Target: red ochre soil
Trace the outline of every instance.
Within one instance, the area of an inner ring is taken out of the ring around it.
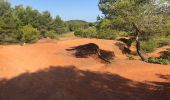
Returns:
[[[122,54],[122,51],[115,45],[117,41],[106,40],[96,39],[91,39],[78,38],[72,39],[59,41],[55,42],[51,40],[41,40],[40,42],[33,44],[27,44],[23,46],[17,45],[1,45],[0,48],[0,100],[170,100],[170,65],[162,65],[145,63],[138,60],[127,60],[126,55]],[[115,57],[111,64],[106,64],[101,62],[93,57],[78,57],[74,56],[74,51],[68,51],[69,48],[79,46],[88,43],[94,43],[98,45],[100,49],[112,52],[114,52]]]

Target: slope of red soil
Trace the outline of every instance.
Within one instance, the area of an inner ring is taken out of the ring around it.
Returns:
[[[42,41],[35,44],[27,44],[24,46],[16,45],[0,46],[0,100],[38,100],[36,96],[43,96],[38,99],[40,100],[167,100],[170,98],[170,65],[165,65],[149,64],[137,60],[131,61],[127,60],[127,58],[115,44],[117,41],[94,39],[75,39],[73,40],[64,40],[56,42],[46,42]],[[66,50],[66,49],[88,43],[94,43],[98,45],[102,50],[113,51],[116,57],[112,64],[104,64],[90,57],[84,58],[77,58],[70,52]],[[150,97],[146,98],[152,91],[145,87],[145,83],[149,84],[150,83],[156,85],[162,85],[156,83],[167,83],[166,87],[163,87],[162,93],[158,92],[152,92],[156,94],[154,94]],[[7,95],[11,95],[13,99],[9,99]],[[140,85],[139,89],[136,87]],[[32,94],[31,91],[35,93],[36,94]],[[125,98],[129,96],[129,99]],[[57,88],[59,90],[54,90]],[[164,97],[164,99],[159,98]]]
[[[149,54],[149,56],[160,57],[161,53],[161,52],[168,51],[166,50],[170,49],[170,46],[163,46],[165,47],[158,48],[153,52]]]

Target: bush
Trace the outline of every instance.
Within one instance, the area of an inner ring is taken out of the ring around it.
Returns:
[[[165,59],[167,59],[170,63],[170,49],[168,49],[168,51],[163,52],[160,57],[160,58]]]
[[[0,44],[12,44],[10,43],[14,44],[19,42],[19,40],[17,38],[6,35],[4,36],[1,35],[0,38]]]
[[[158,47],[162,47],[165,46],[170,45],[170,35],[164,35],[160,36],[156,36],[159,38],[156,38],[158,42]]]
[[[15,33],[8,33],[10,34],[5,33],[4,34],[0,34],[0,44],[9,44],[13,43],[11,44],[15,43],[14,44],[19,42],[19,38],[18,40],[19,36],[19,34]]]
[[[160,40],[158,43],[158,48],[165,46],[170,45],[170,40]]]
[[[130,34],[124,31],[117,31],[116,34],[118,34],[120,36],[126,36],[124,37],[129,36],[129,35]]]
[[[118,35],[119,34],[115,34],[117,33],[113,30],[109,29],[105,30],[101,30],[97,31],[95,27],[90,27],[86,29],[80,29],[76,31],[75,30],[75,34],[74,32],[75,36],[88,38],[92,38],[107,39],[112,40],[116,38]]]
[[[109,19],[106,18],[102,20],[98,23],[97,27],[96,25],[98,32],[97,30],[98,35],[97,33],[97,38],[103,39],[107,39],[112,40],[116,38],[118,36],[119,36],[117,32],[118,32],[118,31],[113,30],[113,22]]]
[[[57,28],[55,29],[56,33],[61,34],[63,34],[69,32],[69,29],[66,27],[60,27],[62,28]]]
[[[74,35],[75,33],[75,36],[89,38],[95,38],[97,34],[96,29],[95,27],[90,27],[86,29],[80,29],[76,31],[75,31]]]
[[[103,39],[107,39],[112,40],[116,39],[117,36],[118,38],[118,33],[117,35],[115,31],[111,29],[107,29],[103,30],[102,29],[98,31],[97,38]]]
[[[34,29],[31,25],[27,25],[25,26],[24,26],[20,29],[21,39],[22,42],[31,43],[35,42],[39,39],[40,35],[40,33],[35,27]]]
[[[76,31],[80,29],[85,29],[91,26],[93,26],[92,23],[89,23],[85,21],[79,20],[71,20],[66,22],[68,26],[70,31]],[[90,25],[89,26],[89,24],[90,24]]]
[[[157,64],[168,65],[169,63],[170,62],[166,59],[158,58],[154,57],[150,57],[149,59],[148,57],[148,62],[151,63]]]
[[[155,40],[151,39],[150,40],[142,41],[141,43],[141,47],[142,51],[146,52],[147,53],[154,51],[157,46],[157,44]]]
[[[55,33],[51,31],[47,31],[47,33],[46,31],[44,35],[46,39],[48,36],[49,38],[54,39],[58,39],[57,33],[56,35]]]

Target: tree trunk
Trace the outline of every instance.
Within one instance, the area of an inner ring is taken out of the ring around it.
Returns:
[[[145,57],[141,54],[140,49],[140,43],[139,36],[136,36],[136,45],[137,53],[141,59],[142,61],[146,61]]]
[[[142,61],[146,61],[146,58],[141,54],[140,49],[141,49],[140,45],[140,41],[139,34],[141,34],[141,33],[137,26],[133,23],[133,25],[136,31],[136,36],[135,34],[136,40],[136,47],[138,56],[140,57]]]

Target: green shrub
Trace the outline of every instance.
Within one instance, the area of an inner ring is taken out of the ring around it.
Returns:
[[[86,29],[80,29],[76,31],[75,31],[74,35],[75,33],[75,36],[89,38],[95,38],[97,34],[96,29],[95,27],[90,27]]]
[[[166,59],[158,58],[154,57],[150,57],[149,59],[148,57],[148,62],[151,63],[157,64],[168,65],[169,63],[170,62]]]
[[[10,43],[14,44],[12,43],[18,43],[19,42],[18,37],[20,36],[16,33],[9,33],[11,34],[3,33],[5,34],[0,34],[0,44],[12,44]]]
[[[157,44],[159,45],[156,47],[161,47],[165,46],[170,45],[170,35],[163,35],[161,36],[157,36],[157,38],[156,38],[158,42]]]
[[[52,39],[58,39],[57,33],[56,35],[55,33],[51,31],[46,31],[48,32],[45,32],[44,36],[47,38],[48,37]]]
[[[104,39],[108,39],[110,40],[117,39],[115,38],[120,35],[117,33],[118,31],[113,30],[113,23],[110,19],[104,18],[106,19],[101,20],[96,27],[97,27],[97,38]]]
[[[28,25],[24,26],[20,29],[21,39],[22,42],[31,43],[35,42],[39,39],[40,33],[37,29],[32,27],[31,25]]]
[[[85,22],[87,21],[79,20],[71,20],[66,22],[68,26],[70,31],[76,31],[80,29],[85,29],[91,26],[93,26],[93,24],[91,23]],[[89,26],[89,24],[90,24],[90,25]]]
[[[84,37],[82,36],[84,33],[83,29],[79,29],[75,31],[74,34],[74,35],[80,37]]]
[[[90,27],[86,29],[80,29],[76,31],[75,30],[75,34],[74,32],[75,36],[88,38],[92,38],[107,39],[112,40],[116,38],[118,35],[119,34],[115,34],[117,33],[113,30],[109,29],[105,30],[101,30],[97,31],[95,27]]]
[[[147,53],[154,51],[157,46],[157,44],[155,40],[151,39],[150,40],[146,40],[141,42],[141,47],[142,51],[146,52]]]
[[[158,48],[165,46],[170,45],[170,40],[166,41],[167,40],[160,40],[158,43]]]
[[[115,33],[119,35],[117,36],[126,36],[124,37],[129,36],[129,35],[130,34],[124,31],[118,31]]]
[[[93,38],[96,37],[97,31],[96,33],[96,28],[94,27],[90,27],[86,29],[85,28],[84,33],[85,37],[89,38]]]
[[[165,59],[167,59],[170,63],[170,49],[168,49],[168,51],[163,52],[160,57],[160,58]]]
[[[8,35],[4,36],[1,35],[0,38],[0,44],[14,44],[19,42],[19,40],[17,38],[9,36]],[[1,39],[1,37],[2,37],[2,38]]]
[[[107,29],[103,30],[102,29],[98,31],[97,37],[101,39],[107,39],[112,40],[116,39],[117,36],[118,38],[118,33],[117,35],[115,31],[111,29]]]
[[[61,34],[63,34],[69,32],[69,29],[66,27],[60,27],[55,29],[56,33]]]

